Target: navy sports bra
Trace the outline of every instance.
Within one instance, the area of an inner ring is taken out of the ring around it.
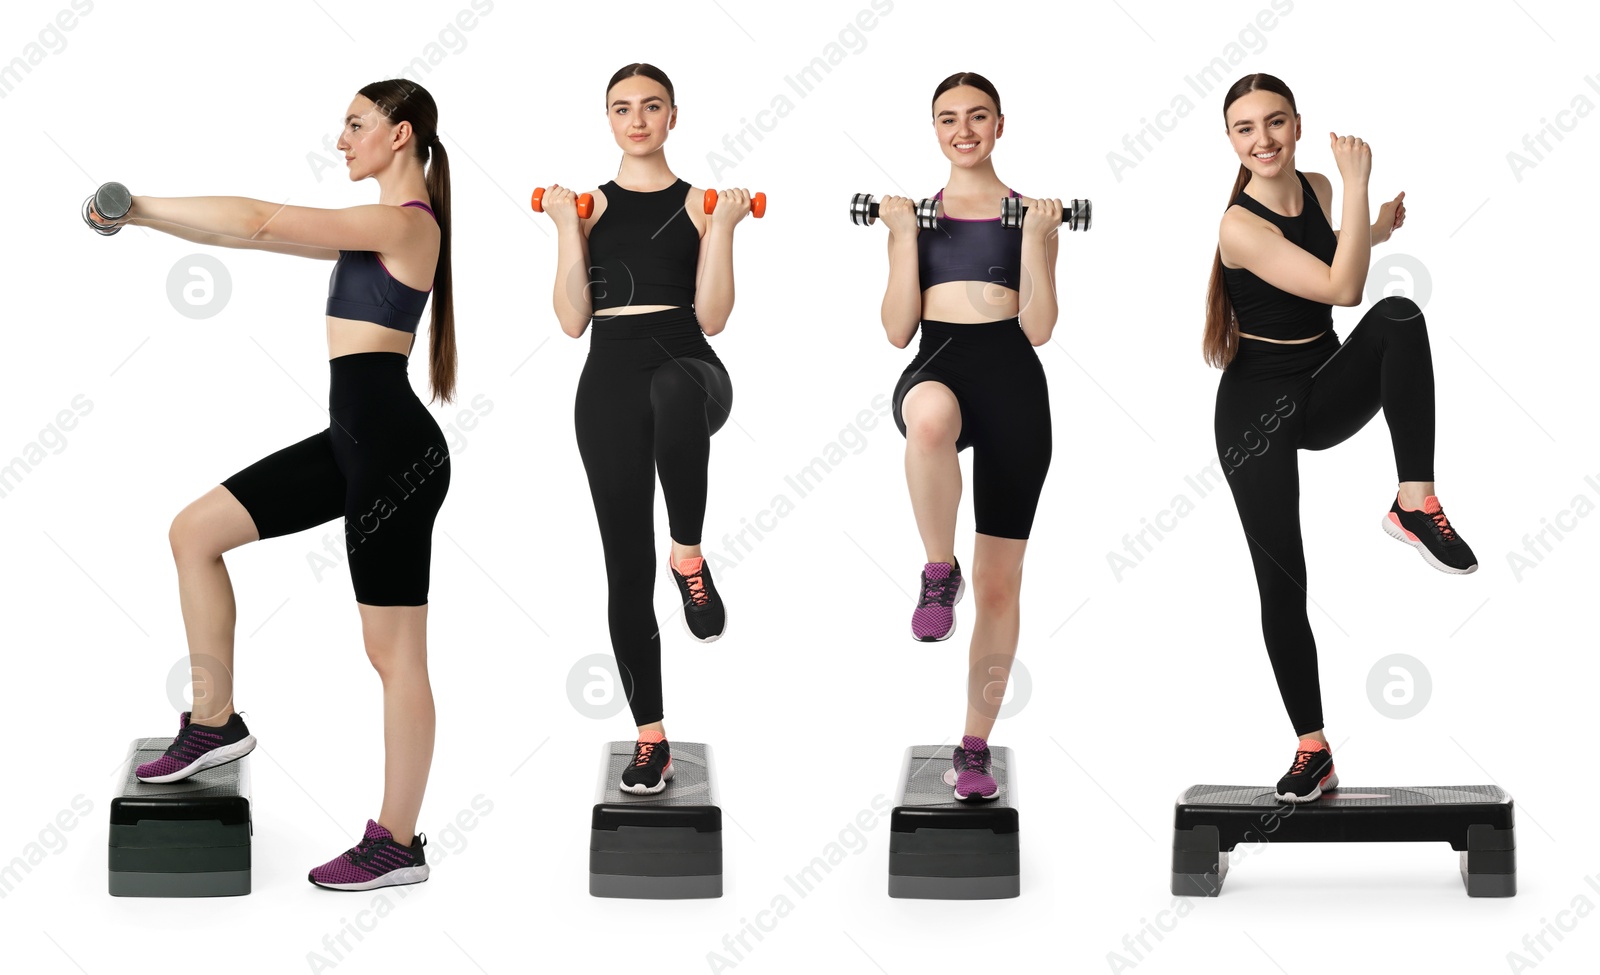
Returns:
[[[1022,233],[1004,228],[999,217],[988,219],[965,219],[945,216],[940,221],[938,231],[921,230],[918,235],[919,282],[922,291],[945,282],[973,280],[996,284],[1020,291]],[[942,201],[942,189],[934,197]],[[1011,198],[1020,195],[1011,190]]]
[[[1270,339],[1289,340],[1313,338],[1332,326],[1332,306],[1284,291],[1266,282],[1246,268],[1224,268],[1223,274],[1240,331]],[[1297,170],[1304,194],[1302,213],[1292,218],[1275,212],[1241,190],[1232,202],[1268,220],[1281,229],[1285,238],[1331,266],[1338,241],[1307,178]]]
[[[590,229],[588,239],[592,311],[631,305],[667,305],[692,308],[701,239],[698,229],[684,207],[690,184],[679,178],[671,186],[659,191],[634,191],[619,187],[613,179],[600,187],[606,198],[606,208]]]
[[[419,291],[400,282],[388,272],[376,251],[341,251],[331,274],[326,309],[327,316],[366,321],[407,332],[415,332],[431,290]],[[419,207],[438,219],[429,206],[421,201],[410,201],[402,205]]]

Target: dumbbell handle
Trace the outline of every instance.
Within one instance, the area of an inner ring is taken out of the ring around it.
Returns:
[[[576,202],[577,212],[581,219],[587,219],[593,212],[594,203],[592,193],[583,193],[578,195]],[[546,188],[541,186],[534,189],[531,199],[531,209],[536,212],[544,212],[542,202]]]
[[[1089,230],[1092,223],[1092,202],[1087,199],[1073,199],[1066,202],[1062,211],[1061,224],[1073,230]],[[1025,220],[1029,207],[1019,203],[1015,205],[1019,214],[1018,224],[1019,228]]]
[[[869,194],[859,193],[852,196],[849,213],[851,221],[858,225],[871,225],[880,218],[881,204]],[[914,213],[919,229],[933,229],[943,214],[942,201],[930,198],[925,198],[915,202]]]
[[[755,192],[751,198],[751,212],[754,217],[759,218],[763,217],[766,209],[766,194],[762,192]],[[703,203],[705,214],[712,214],[716,207],[719,196],[718,190],[709,187],[705,192]]]

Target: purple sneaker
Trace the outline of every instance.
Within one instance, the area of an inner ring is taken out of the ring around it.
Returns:
[[[955,630],[954,606],[964,593],[964,580],[959,567],[959,560],[949,563],[927,563],[922,573],[920,597],[912,619],[912,633],[915,640],[922,642],[934,642],[946,640]]]
[[[255,746],[256,740],[237,713],[231,714],[224,726],[214,727],[190,723],[190,712],[181,712],[179,732],[161,758],[139,765],[135,770],[138,780],[148,783],[168,783],[186,778],[206,769],[230,763],[247,755]]]
[[[353,848],[309,872],[308,879],[314,885],[328,889],[358,891],[390,886],[415,884],[428,880],[430,870],[425,861],[424,848],[427,842],[425,834],[414,837],[410,848],[398,844],[389,830],[369,818],[363,839]]]
[[[954,787],[954,797],[959,800],[968,801],[988,800],[996,797],[1000,789],[991,772],[991,755],[985,739],[977,736],[965,735],[962,740],[962,744],[953,748],[952,767],[943,774],[945,783]]]

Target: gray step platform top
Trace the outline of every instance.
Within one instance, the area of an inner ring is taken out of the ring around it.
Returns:
[[[121,782],[120,793],[111,801],[111,820],[113,824],[132,825],[143,819],[173,818],[177,819],[216,818],[226,822],[248,822],[251,789],[249,757],[203,771],[179,781],[161,784],[143,783],[135,777],[136,766],[161,757],[173,738],[137,738],[131,743],[120,772]]]
[[[971,809],[974,805],[954,798],[952,787],[943,780],[944,773],[951,768],[953,745],[919,745],[908,747],[902,764],[902,772],[893,805],[931,809]],[[1016,791],[1013,772],[1014,760],[1011,750],[1004,746],[991,746],[991,772],[1001,789],[994,799],[985,801],[980,805],[993,808],[1007,808],[1016,806]]]
[[[674,775],[661,792],[649,795],[624,792],[619,785],[622,772],[633,757],[635,742],[617,741],[605,743],[601,750],[600,774],[597,781],[592,826],[596,829],[616,829],[622,826],[688,826],[704,831],[721,830],[721,814],[711,747],[705,743],[669,740]]]
[[[953,745],[913,745],[906,749],[890,819],[892,831],[909,833],[922,829],[986,829],[998,833],[1017,833],[1018,827],[1016,773],[1015,758],[1010,748],[991,745],[991,771],[1000,789],[992,800],[964,801],[954,798],[953,786],[945,781],[944,774],[952,768]]]
[[[1315,804],[1323,806],[1336,805],[1347,807],[1383,807],[1461,804],[1498,804],[1511,802],[1511,796],[1497,785],[1482,785],[1417,787],[1362,787],[1342,785],[1336,789],[1325,793]],[[1282,802],[1276,798],[1275,786],[1193,785],[1185,789],[1176,800],[1181,805],[1218,805],[1275,806]]]

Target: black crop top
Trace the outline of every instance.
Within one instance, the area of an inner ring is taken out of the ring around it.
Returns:
[[[690,184],[680,178],[663,190],[648,192],[628,190],[611,181],[600,187],[606,198],[606,208],[591,227],[588,238],[592,311],[631,305],[668,305],[693,307],[701,235],[684,207]]]
[[[999,217],[988,219],[965,219],[946,216],[941,218],[938,231],[921,230],[917,236],[919,283],[922,290],[951,281],[979,281],[996,284],[1020,291],[1022,233],[1004,228]],[[942,189],[934,197],[942,201]],[[1011,190],[1011,198],[1020,195]]]
[[[1266,282],[1247,269],[1224,267],[1223,274],[1240,331],[1270,339],[1291,340],[1312,338],[1332,326],[1332,306],[1284,291]],[[1294,217],[1279,215],[1240,189],[1233,202],[1268,220],[1281,229],[1285,238],[1331,266],[1338,241],[1306,176],[1296,170],[1305,194],[1301,214]]]
[[[370,322],[414,334],[431,291],[419,291],[400,282],[389,273],[375,251],[341,251],[331,274],[325,314],[329,316]],[[423,201],[410,201],[402,205],[419,207],[438,219]]]

